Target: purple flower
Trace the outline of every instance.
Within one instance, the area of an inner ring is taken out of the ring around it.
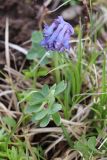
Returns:
[[[70,48],[69,40],[70,40],[71,35],[75,34],[74,33],[74,30],[72,26],[68,23],[64,21],[62,16],[60,16],[56,19],[55,19],[53,23],[49,26],[46,24],[44,27],[43,34],[44,38],[41,42],[40,44],[48,50],[56,51],[60,52],[64,52],[65,50],[69,50]]]

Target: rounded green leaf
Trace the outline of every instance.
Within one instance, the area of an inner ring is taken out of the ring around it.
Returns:
[[[49,114],[53,114],[57,112],[62,109],[62,108],[61,104],[56,103],[54,104],[53,104],[51,108],[49,110]]]
[[[53,120],[58,127],[61,123],[61,119],[59,113],[56,113],[52,115]]]
[[[67,85],[66,83],[63,82],[65,81],[61,81],[56,87],[55,92],[55,96],[56,96],[65,90],[65,89]]]
[[[42,58],[46,52],[46,51],[42,46],[41,48],[40,44],[37,44],[35,43],[30,50],[29,50],[27,55],[26,56],[27,59],[29,60],[33,60],[37,58]]]
[[[50,118],[50,117],[51,116],[47,115],[41,120],[40,125],[40,127],[45,127],[49,124]]]
[[[92,136],[94,137],[90,137],[88,140],[88,144],[87,142],[89,148],[92,150],[95,150],[96,148],[95,149],[96,145],[96,137]]]
[[[35,105],[39,104],[43,102],[45,98],[40,92],[36,92],[32,94],[29,101],[29,105]]]
[[[42,119],[47,115],[48,111],[49,110],[43,110],[33,115],[32,119],[33,121],[37,121]]]
[[[42,89],[42,91],[41,91],[44,96],[47,96],[49,93],[49,86],[45,84]]]
[[[26,108],[25,113],[27,113],[38,112],[42,110],[41,104],[36,104],[38,105],[30,105]]]
[[[3,117],[3,121],[6,122],[4,123],[11,127],[15,127],[16,125],[16,121],[11,117],[12,118],[8,117]]]
[[[41,43],[39,42],[43,39],[43,35],[41,31],[34,31],[32,34],[32,38],[31,36],[32,42],[37,43]]]

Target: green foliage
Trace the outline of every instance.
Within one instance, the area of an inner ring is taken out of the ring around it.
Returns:
[[[60,123],[60,116],[58,112],[59,111],[62,109],[62,105],[57,102],[56,101],[57,96],[64,91],[66,87],[66,83],[63,82],[65,81],[61,81],[60,83],[56,85],[55,83],[52,87],[49,88],[48,85],[44,85],[42,89],[37,91],[37,92],[32,93],[28,99],[28,105],[25,111],[25,113],[30,114],[32,114],[32,121],[35,122],[39,122],[40,126],[43,127],[47,126],[50,120],[53,119],[56,125],[59,125]]]
[[[89,137],[88,140],[83,136],[79,141],[75,142],[75,146],[74,144],[75,149],[79,151],[83,158],[86,160],[92,159],[96,154],[100,154],[100,153],[96,148],[96,137],[92,136],[94,137]]]
[[[31,38],[32,42],[32,46],[28,53],[26,58],[29,60],[41,59],[44,55],[46,52],[46,50],[42,47],[40,45],[41,40],[43,39],[42,32],[38,31],[36,31],[32,33],[32,37]],[[41,63],[42,64],[46,64],[47,62],[46,58],[45,57]]]
[[[65,128],[63,124],[61,125],[63,132],[64,136],[66,139],[70,147],[73,148],[73,144],[74,145],[71,139],[70,135],[67,130],[66,127]]]
[[[102,95],[100,96],[101,104],[101,105],[105,105],[107,102],[107,86],[106,81],[107,77],[106,72],[106,55],[104,55],[104,58],[102,72]]]
[[[7,126],[8,124],[9,127],[13,127],[12,128],[16,126],[16,121],[11,117],[12,118],[8,117],[4,117],[3,120]]]
[[[76,54],[76,60],[71,60],[69,56],[64,54],[63,53],[59,54],[55,52],[51,53],[47,60],[47,54],[45,58],[46,51],[39,45],[42,38],[41,33],[36,31],[32,35],[32,47],[27,56],[28,60],[34,60],[29,68],[23,71],[26,80],[27,79],[32,80],[32,88],[18,95],[20,101],[19,104],[22,102],[27,102],[24,111],[24,115],[29,117],[22,123],[28,123],[30,120],[37,125],[35,126],[45,127],[52,121],[58,126],[60,125],[62,129],[65,138],[70,148],[76,150],[80,153],[81,157],[87,160],[102,156],[106,152],[105,150],[106,142],[103,146],[99,151],[96,147],[97,142],[96,141],[96,137],[100,134],[101,130],[105,128],[106,124],[105,118],[107,114],[106,109],[107,96],[106,91],[107,93],[106,76],[106,59],[104,55],[103,59],[104,58],[102,66],[102,77],[100,89],[103,94],[94,96],[91,93],[97,92],[98,89],[94,83],[95,76],[93,70],[93,66],[96,67],[96,62],[99,57],[102,53],[96,49],[93,49],[92,53],[89,55],[86,54],[84,44],[81,39],[82,37],[82,31],[79,27],[78,38],[79,42],[78,42],[75,50]],[[92,128],[88,132],[88,138],[82,136],[79,140],[75,141],[74,137],[69,133],[66,126],[61,123],[61,116],[68,120],[72,118],[78,108],[75,109],[75,105],[78,104],[77,106],[82,105],[87,107],[87,105],[91,100],[93,104],[90,108],[90,117],[85,119],[92,124]],[[43,86],[39,85],[41,89],[37,89],[35,84],[40,81],[37,80],[44,77],[49,75],[47,74],[51,74],[53,81],[53,85],[47,85],[43,84]],[[7,118],[2,119],[6,125],[9,129],[15,127],[15,123]],[[86,83],[86,78],[88,74],[91,82],[92,80],[92,89],[85,89]],[[11,157],[13,152],[17,155],[19,152],[19,150],[13,146],[10,150],[11,150]],[[101,119],[101,123],[95,124]],[[39,154],[37,149],[36,156]],[[23,103],[21,104],[22,108],[23,108]],[[98,135],[95,137],[91,135]],[[80,1],[74,1],[77,3]],[[89,100],[86,100],[88,96]],[[89,96],[88,93],[91,92]],[[71,3],[73,4],[73,0]],[[63,82],[67,82],[67,84]]]
[[[2,129],[0,131],[0,159],[3,160],[7,159],[10,160],[33,160],[32,154],[33,152],[34,154],[36,159],[38,160],[42,160],[44,159],[43,156],[43,152],[41,148],[41,147],[38,146],[37,148],[35,147],[33,148],[32,146],[30,151],[29,148],[26,143],[26,142],[23,141],[22,143],[17,137],[14,142],[15,135],[14,137],[14,138],[13,138],[9,140],[8,138],[9,136],[7,128],[6,131]],[[13,126],[13,122],[15,126],[15,124],[13,119],[10,120],[9,118],[8,120],[10,121],[12,121],[8,123],[8,125]],[[6,117],[2,119],[5,119],[4,122],[6,119],[6,123],[7,125],[7,120],[6,118],[8,117]],[[31,152],[32,149],[32,153]],[[13,137],[13,134],[12,136]]]
[[[25,155],[24,150],[20,148],[18,149],[13,146],[12,147],[10,150],[9,148],[7,153],[9,153],[7,155],[9,160],[20,160],[18,159],[22,160],[25,160]]]

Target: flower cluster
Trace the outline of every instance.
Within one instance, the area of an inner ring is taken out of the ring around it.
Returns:
[[[75,34],[74,33],[74,30],[72,26],[68,23],[63,20],[62,16],[60,16],[56,19],[55,19],[53,23],[49,26],[46,24],[44,27],[43,34],[44,38],[41,42],[41,46],[45,47],[48,50],[54,51],[63,52],[66,50],[69,50],[70,48],[69,40],[70,40],[71,35]]]

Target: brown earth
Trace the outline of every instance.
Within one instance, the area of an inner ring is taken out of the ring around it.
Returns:
[[[0,3],[0,40],[4,40],[5,24],[6,15],[9,19],[9,40],[12,42],[16,43],[20,43],[25,41],[29,39],[32,31],[38,28],[38,18],[41,18],[36,16],[38,15],[40,10],[40,6],[36,1],[24,0],[19,1],[17,0],[1,0]]]
[[[41,4],[40,1],[32,0],[0,0],[0,40],[5,41],[5,29],[6,17],[8,17],[9,21],[9,42],[20,45],[31,38],[31,33],[35,30],[39,28],[39,23],[44,12],[43,11],[44,9],[43,4],[43,0]],[[5,64],[5,58],[4,45],[0,43],[0,68],[2,68]],[[23,55],[22,55],[19,53],[14,52],[13,54],[17,56],[14,57],[17,57],[17,65],[20,64],[21,60],[23,60]],[[12,55],[11,57],[10,55],[12,62]],[[11,55],[11,53],[9,54]],[[18,60],[19,58],[19,62]]]

